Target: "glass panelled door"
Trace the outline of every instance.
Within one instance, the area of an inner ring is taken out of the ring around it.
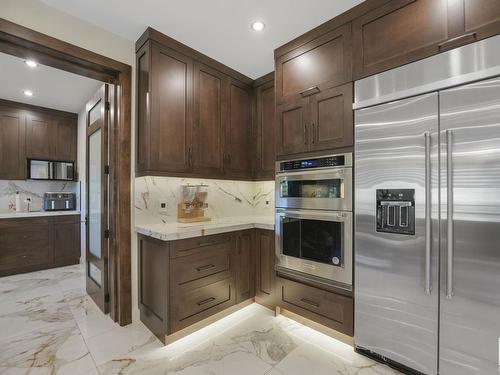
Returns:
[[[87,184],[86,188],[87,196],[86,257],[86,290],[103,312],[107,313],[109,309],[108,302],[108,195],[108,175],[104,169],[108,162],[108,110],[106,104],[108,96],[108,85],[103,85],[96,93],[87,105],[87,127],[86,131],[87,141]]]

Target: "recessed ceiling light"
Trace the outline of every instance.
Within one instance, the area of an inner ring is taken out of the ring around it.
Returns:
[[[265,28],[265,24],[261,21],[253,21],[251,25],[251,29],[254,31],[261,31]]]
[[[36,61],[32,60],[26,60],[25,62],[27,66],[31,67],[29,68],[34,68],[38,66],[38,63]]]
[[[33,91],[29,90],[23,90],[23,94],[28,97],[32,97],[33,95]]]

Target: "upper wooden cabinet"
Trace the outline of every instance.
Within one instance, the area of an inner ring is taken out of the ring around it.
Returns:
[[[0,179],[5,180],[22,180],[26,179],[26,169],[25,142],[26,114],[22,111],[7,107],[0,106]]]
[[[353,27],[353,52],[354,80],[390,69],[487,37],[500,33],[500,2],[496,0],[392,0],[382,6],[364,14],[352,21]]]
[[[329,32],[289,52],[277,57],[275,61],[276,77],[276,100],[278,104],[282,104],[299,96],[307,96],[331,87],[336,86],[351,80],[351,25],[348,23]]]
[[[223,115],[227,113],[226,106],[227,99],[225,98],[227,82],[223,73],[202,64],[195,64],[194,79],[194,93],[195,97],[194,101],[195,105],[194,113],[195,123],[195,139],[200,140],[196,145],[195,157],[194,164],[195,172],[200,173],[210,173],[217,177],[223,176],[224,172],[224,155],[221,151],[224,147],[224,137],[226,120]]]
[[[228,103],[226,137],[226,162],[227,167],[226,174],[232,177],[239,178],[251,178],[253,173],[251,162],[251,119],[252,97],[251,89],[247,86],[240,83],[234,80],[231,80],[228,91]]]
[[[367,13],[353,21],[353,37],[354,73],[355,79],[385,70],[437,53],[439,49],[439,44],[445,41],[448,37],[448,19],[447,14],[448,0],[392,0],[384,6]]]
[[[183,176],[244,179],[252,179],[251,151],[250,144],[252,95],[250,79],[182,44],[154,30],[149,28],[137,42],[137,91],[138,99],[137,122],[137,160],[136,169],[137,175]]]
[[[75,162],[77,158],[77,115],[71,113],[58,111],[0,99],[0,179],[23,180],[27,179],[27,159],[53,160]]]
[[[306,98],[301,98],[289,103],[277,106],[277,156],[284,157],[290,155],[315,151],[325,151],[335,148],[353,147],[353,113],[352,109],[353,93],[353,83],[347,84],[325,90]]]
[[[256,86],[254,95],[255,99],[254,137],[255,141],[255,178],[259,180],[273,180],[275,176],[276,146],[276,111],[274,85],[274,73],[266,76],[265,82]]]
[[[57,114],[32,111],[27,113],[26,137],[26,155],[28,159],[68,161],[76,162],[77,156],[77,120],[76,115],[73,117],[57,116]]]
[[[464,23],[464,33],[475,33],[475,38],[480,39],[485,38],[500,33],[500,1],[496,0],[463,0],[463,5],[464,17],[462,18]],[[461,21],[460,17],[457,22]]]
[[[151,56],[151,86],[150,99],[151,103],[150,112],[150,138],[149,142],[150,156],[150,169],[154,171],[187,172],[192,169],[193,135],[193,124],[192,120],[193,110],[193,60],[169,48],[164,47],[156,43],[152,43]]]

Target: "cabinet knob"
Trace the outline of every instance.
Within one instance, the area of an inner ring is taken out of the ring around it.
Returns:
[[[304,145],[307,145],[308,141],[307,140],[308,136],[307,138],[307,124],[304,124],[304,136],[303,134],[304,140]]]

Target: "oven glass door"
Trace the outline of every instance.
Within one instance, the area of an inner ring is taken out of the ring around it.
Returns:
[[[276,216],[277,252],[279,266],[325,278],[344,284],[352,285],[352,212],[319,212],[308,210],[278,210]]]
[[[344,222],[308,219],[291,217],[283,217],[281,222],[282,228],[283,247],[282,252],[284,255],[314,261],[339,267],[343,265],[343,242]]]
[[[315,209],[334,210],[351,210],[352,204],[351,193],[352,172],[351,168],[340,168],[323,172],[310,172],[306,171],[298,172],[290,172],[277,175],[276,186],[276,201],[277,207],[290,208]]]

